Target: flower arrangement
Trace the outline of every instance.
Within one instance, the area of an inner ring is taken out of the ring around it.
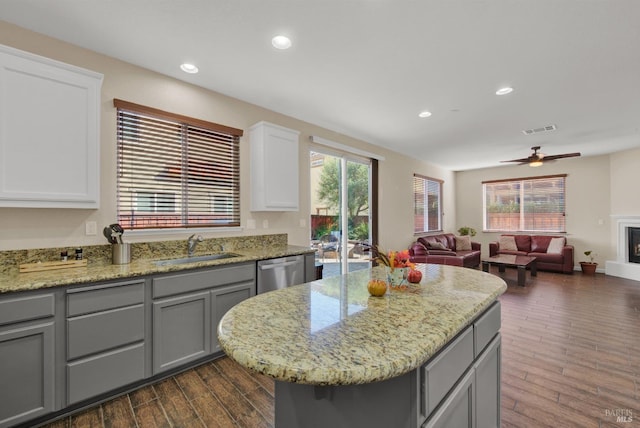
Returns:
[[[389,267],[392,272],[396,268],[403,268],[408,267],[412,269],[415,269],[415,264],[409,261],[410,257],[408,250],[396,251],[390,251],[386,252],[382,250],[379,246],[374,246],[372,249],[373,256],[374,256],[372,260],[382,265]]]

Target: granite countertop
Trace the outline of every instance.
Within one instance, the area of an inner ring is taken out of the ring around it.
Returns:
[[[417,266],[424,273],[420,284],[410,284],[405,290],[392,290],[380,298],[368,296],[367,285],[370,278],[382,278],[385,273],[382,267],[353,272],[347,275],[329,278],[259,295],[235,306],[224,316],[218,327],[218,336],[225,353],[243,366],[281,381],[318,385],[343,385],[368,383],[393,378],[415,369],[425,362],[453,338],[507,289],[505,282],[496,276],[476,270],[450,266],[429,264]]]
[[[159,266],[153,263],[158,260],[184,257],[180,255],[174,255],[169,254],[159,257],[134,259],[130,264],[116,265],[102,261],[94,262],[88,261],[87,267],[22,273],[16,268],[9,271],[0,273],[0,294],[4,293],[42,289],[53,287],[133,277],[199,268],[233,264],[294,255],[311,253],[315,251],[307,247],[287,245],[277,245],[275,246],[262,246],[252,249],[241,249],[228,251],[239,255],[239,257],[175,265]]]

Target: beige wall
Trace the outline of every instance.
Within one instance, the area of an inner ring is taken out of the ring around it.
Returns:
[[[611,185],[611,215],[640,215],[640,192],[639,188],[640,178],[640,149],[636,149],[612,154],[610,157]]]
[[[611,185],[610,197],[611,211],[611,215],[640,216],[640,192],[638,188],[640,172],[640,148],[612,154],[610,157]],[[617,241],[617,225],[615,219],[612,219],[610,230],[611,236],[610,241],[610,245],[613,250],[610,260],[615,260]]]
[[[106,243],[100,232],[102,228],[116,220],[116,167],[116,113],[112,100],[117,98],[246,130],[241,145],[241,218],[243,229],[239,231],[201,233],[206,237],[247,235],[271,233],[288,233],[290,244],[309,245],[309,196],[308,143],[310,135],[317,135],[326,139],[383,156],[387,159],[380,163],[380,241],[386,248],[405,248],[412,240],[412,173],[415,172],[445,180],[445,226],[455,223],[454,174],[407,157],[293,118],[162,75],[0,21],[0,43],[19,49],[92,70],[104,74],[102,90],[101,141],[101,204],[99,210],[45,209],[22,209],[0,208],[0,250],[100,244]],[[300,211],[285,213],[257,213],[249,211],[249,185],[248,128],[261,119],[300,131]],[[172,234],[127,235],[130,242],[187,238],[189,231]],[[98,236],[85,236],[85,224],[88,220],[98,222]],[[257,229],[248,230],[244,227],[250,218],[256,221]],[[262,228],[266,219],[269,228]]]
[[[583,252],[589,248],[597,254],[596,259],[604,268],[604,261],[615,258],[615,250],[611,244],[610,233],[610,192],[612,184],[610,178],[610,156],[602,156],[567,159],[546,164],[538,168],[531,168],[527,166],[508,166],[461,172],[456,173],[456,204],[458,212],[456,229],[461,226],[472,226],[479,232],[475,240],[482,243],[483,255],[488,255],[488,242],[496,241],[499,233],[482,233],[483,210],[482,189],[482,181],[487,180],[543,176],[541,175],[567,174],[566,187],[566,225],[568,242],[575,246],[575,265],[586,259]],[[636,214],[640,213],[637,209]]]

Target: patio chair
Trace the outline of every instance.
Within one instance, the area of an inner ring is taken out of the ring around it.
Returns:
[[[319,251],[319,256],[324,259],[327,252],[334,254],[336,259],[339,259],[340,245],[340,241],[338,237],[332,234],[328,234],[321,237],[318,249]]]

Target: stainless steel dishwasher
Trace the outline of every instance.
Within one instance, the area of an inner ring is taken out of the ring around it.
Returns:
[[[304,283],[304,268],[304,255],[298,255],[272,259],[262,260],[257,263],[257,293],[260,294],[266,292],[284,288],[295,285]]]

